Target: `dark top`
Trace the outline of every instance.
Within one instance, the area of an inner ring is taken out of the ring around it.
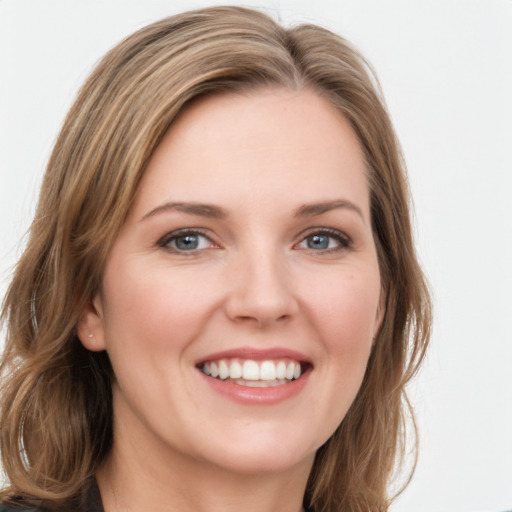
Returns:
[[[104,512],[104,511],[99,490],[95,481],[93,481],[87,494],[86,503],[81,507],[75,508],[67,512]],[[18,507],[11,505],[7,506],[0,503],[0,512],[51,512],[50,510],[43,508],[28,508],[22,506]],[[314,512],[314,509],[308,508],[304,505],[306,512]],[[65,512],[61,508],[59,512]],[[512,510],[504,511],[505,512],[512,512]]]
[[[104,512],[104,510],[99,490],[95,480],[91,484],[87,493],[87,498],[82,506],[74,507],[69,512]],[[0,504],[0,512],[53,512],[45,508],[32,508],[21,505],[20,506]],[[314,512],[313,509],[305,507],[306,512]],[[62,509],[59,509],[59,512],[67,512]]]

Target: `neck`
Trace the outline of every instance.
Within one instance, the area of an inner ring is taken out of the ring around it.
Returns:
[[[178,510],[182,512],[259,512],[299,512],[303,510],[302,503],[308,477],[313,461],[304,461],[285,471],[253,473],[241,473],[173,454],[171,462],[166,456],[161,456],[156,459],[149,457],[147,450],[123,451],[119,445],[114,445],[111,456],[97,473],[97,477],[105,512],[127,512],[145,510]]]

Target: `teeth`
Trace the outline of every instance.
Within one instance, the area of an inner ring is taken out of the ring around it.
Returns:
[[[276,371],[276,376],[278,379],[282,379],[286,378],[286,363],[285,363],[282,361],[280,361],[277,366]]]
[[[265,381],[261,380],[257,381],[246,381],[242,380],[236,381],[236,384],[243,385],[247,387],[257,387],[262,388],[279,386],[290,382],[285,379],[276,380],[270,381]]]
[[[260,371],[260,380],[271,381],[276,379],[276,366],[273,361],[265,361],[261,364]]]
[[[219,377],[221,380],[225,380],[226,378],[230,376],[230,371],[228,366],[225,360],[221,360],[220,362],[219,360]]]
[[[248,380],[255,381],[259,380],[259,368],[258,363],[252,360],[247,360],[243,362],[242,372],[242,376],[244,380]]]
[[[233,379],[237,379],[241,378],[243,373],[242,370],[242,365],[237,361],[232,361],[230,364],[230,372],[229,377]]]
[[[286,378],[290,380],[293,379],[295,372],[295,365],[293,362],[289,362],[286,368]]]
[[[248,359],[243,361],[238,359],[228,360],[222,359],[218,361],[208,362],[202,365],[201,369],[206,375],[223,380],[230,379],[238,384],[253,387],[265,387],[279,385],[298,379],[301,375],[301,366],[299,362],[286,360],[273,360],[257,361]]]

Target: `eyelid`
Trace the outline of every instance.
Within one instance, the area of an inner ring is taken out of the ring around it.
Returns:
[[[336,239],[339,244],[339,246],[333,248],[321,250],[305,249],[318,254],[343,251],[349,249],[353,246],[353,242],[350,236],[349,236],[344,232],[337,229],[322,227],[314,227],[308,229],[300,235],[300,240],[295,245],[295,247],[302,243],[309,237],[317,234],[320,235],[324,235]]]

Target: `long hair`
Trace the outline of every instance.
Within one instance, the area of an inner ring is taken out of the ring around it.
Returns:
[[[404,161],[375,76],[365,59],[344,39],[319,26],[302,25],[286,29],[262,12],[236,7],[214,7],[172,16],[139,30],[108,52],[83,86],[66,119],[49,160],[27,246],[17,266],[3,305],[2,317],[6,333],[6,345],[1,364],[1,397],[0,436],[3,466],[11,484],[4,495],[33,503],[64,504],[77,497],[108,455],[112,444],[112,371],[107,354],[87,351],[77,338],[76,327],[80,311],[99,290],[105,258],[129,210],[148,160],[177,115],[194,99],[218,93],[273,87],[312,90],[326,99],[352,124],[365,156],[373,229],[385,298],[385,315],[371,354],[360,391],[340,426],[318,451],[304,497],[318,512],[387,510],[390,502],[388,491],[391,476],[403,453],[405,417],[410,409],[405,388],[424,356],[430,329],[430,301],[425,281],[414,251],[409,214],[409,198]]]

